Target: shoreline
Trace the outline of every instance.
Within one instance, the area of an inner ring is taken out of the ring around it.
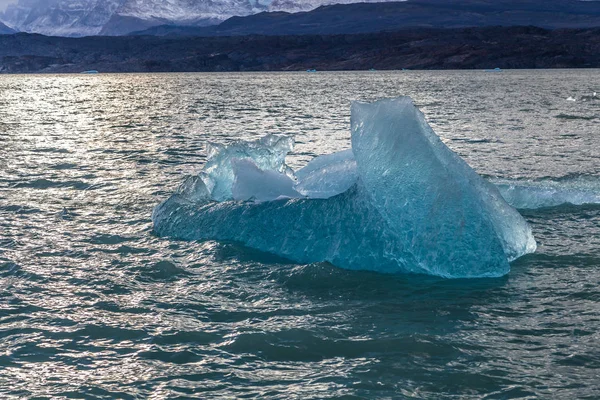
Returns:
[[[188,37],[131,36],[109,37],[97,36],[78,38],[51,37],[24,33],[0,36],[0,74],[19,73],[79,73],[96,69],[99,73],[187,72],[217,72],[318,71],[383,71],[407,69],[412,70],[461,70],[591,68],[600,68],[600,28],[552,30],[528,26],[445,29],[423,29],[361,34],[328,35]]]

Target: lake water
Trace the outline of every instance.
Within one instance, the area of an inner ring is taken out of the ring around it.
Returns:
[[[288,162],[298,168],[315,156],[349,148],[349,101],[411,95],[442,140],[482,175],[494,178],[598,182],[600,178],[600,96],[600,70],[558,70],[487,73],[482,71],[307,73],[0,76],[0,398],[350,398],[600,398],[600,205],[563,206],[522,212],[531,225],[539,246],[537,252],[513,262],[511,273],[500,279],[457,280],[346,271],[327,264],[299,265],[232,244],[175,241],[154,236],[150,217],[154,207],[171,194],[186,176],[200,170],[205,160],[205,143],[257,138],[271,132],[292,134],[298,143]]]

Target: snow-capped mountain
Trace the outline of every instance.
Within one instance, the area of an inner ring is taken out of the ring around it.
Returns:
[[[391,1],[397,2],[407,0],[273,0],[269,6],[269,11],[282,11],[292,13],[309,11],[325,5],[362,3],[371,3]]]
[[[80,36],[97,34],[121,5],[119,0],[20,0],[17,4],[9,5],[3,14],[0,14],[0,20],[10,27],[18,31],[31,32],[60,36]]]
[[[4,24],[0,22],[0,35],[4,34],[8,34],[15,33],[13,32],[15,31],[8,27]]]
[[[338,3],[351,3],[362,2],[366,0],[18,0],[17,4],[9,5],[4,13],[0,13],[0,20],[14,30],[60,36],[118,35],[159,25],[167,24],[201,26],[217,24],[232,16],[245,16],[264,11],[281,11],[294,12],[311,10],[320,6]]]

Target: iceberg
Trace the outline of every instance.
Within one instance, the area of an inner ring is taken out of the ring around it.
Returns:
[[[199,175],[188,178],[173,195],[156,207],[152,216],[155,232],[160,236],[186,240],[206,240],[233,241],[301,263],[328,262],[341,268],[389,273],[419,273],[451,278],[500,277],[510,272],[509,262],[536,249],[536,244],[528,224],[518,212],[505,201],[497,188],[482,178],[440,140],[408,96],[369,103],[353,102],[351,112],[352,149],[316,158],[295,173],[285,163],[285,157],[294,145],[289,137],[273,135],[250,143],[237,142],[229,146],[210,146],[208,162]]]

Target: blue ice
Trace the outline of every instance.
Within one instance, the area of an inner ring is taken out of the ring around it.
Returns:
[[[510,272],[509,262],[537,248],[529,226],[520,214],[505,201],[496,187],[482,178],[444,144],[428,125],[423,115],[408,96],[369,103],[353,102],[351,113],[352,149],[316,158],[295,173],[285,163],[285,157],[294,144],[289,137],[272,135],[257,141],[210,148],[209,160],[201,173],[186,180],[175,194],[156,207],[153,214],[154,231],[161,236],[190,240],[234,241],[302,263],[329,262],[341,268],[389,273],[420,273],[452,278],[498,277]]]

